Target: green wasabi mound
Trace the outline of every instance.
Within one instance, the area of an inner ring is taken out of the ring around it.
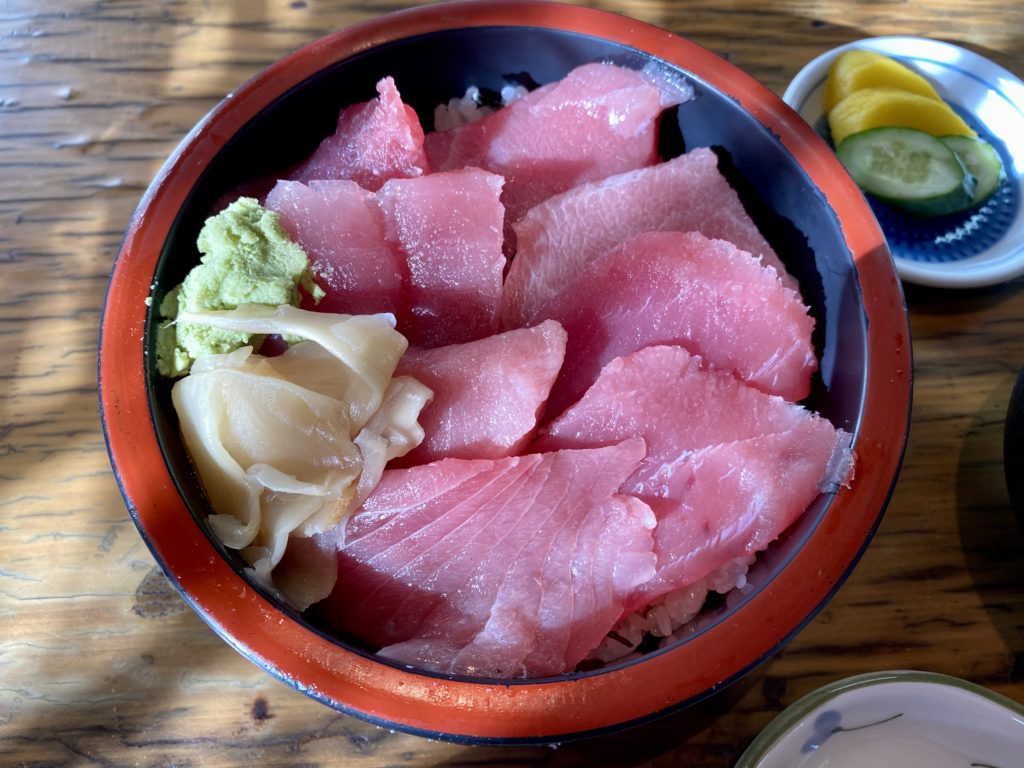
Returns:
[[[261,207],[254,198],[241,197],[220,213],[206,220],[196,243],[201,254],[200,264],[191,270],[182,283],[167,294],[159,307],[163,321],[157,329],[157,370],[162,376],[177,377],[186,375],[195,359],[208,354],[225,354],[247,345],[259,346],[264,337],[253,334],[219,329],[200,323],[175,321],[180,313],[232,309],[248,304],[299,306],[302,297],[300,286],[318,302],[325,292],[313,282],[309,260],[305,252],[282,228],[278,214]]]

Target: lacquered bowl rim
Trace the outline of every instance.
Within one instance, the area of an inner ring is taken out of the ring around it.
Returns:
[[[190,133],[156,176],[131,220],[111,275],[101,321],[99,387],[102,423],[115,475],[130,513],[157,561],[196,612],[234,648],[281,680],[335,708],[388,727],[436,738],[476,743],[534,743],[560,741],[639,723],[710,695],[773,654],[823,606],[846,577],[871,538],[889,498],[902,459],[909,419],[912,371],[909,330],[903,294],[882,235],[862,196],[822,140],[780,99],[743,72],[698,45],[653,26],[605,11],[547,2],[483,1],[431,5],[372,19],[317,40],[268,67],[217,105]],[[430,32],[482,26],[547,28],[588,35],[630,46],[680,66],[736,100],[783,143],[818,188],[840,221],[862,290],[870,369],[856,441],[858,466],[853,488],[837,497],[790,564],[739,611],[684,644],[626,667],[581,677],[516,684],[448,679],[401,670],[340,646],[288,616],[252,588],[220,554],[191,517],[169,473],[152,424],[145,377],[144,336],[151,282],[162,246],[192,185],[223,143],[270,102],[330,64],[375,46]]]

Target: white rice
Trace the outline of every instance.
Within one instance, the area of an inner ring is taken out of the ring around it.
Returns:
[[[746,575],[755,557],[751,555],[727,563],[698,582],[667,594],[641,610],[630,614],[622,618],[597,648],[588,655],[587,661],[598,661],[605,664],[630,658],[646,635],[664,639],[658,644],[662,647],[693,632],[691,624],[703,607],[709,592],[716,592],[724,595],[735,589],[742,589],[747,583]]]
[[[434,131],[444,131],[473,122],[494,111],[494,108],[483,104],[479,88],[475,86],[470,86],[462,97],[452,98],[447,103],[438,105],[434,112]],[[505,85],[500,91],[501,106],[505,106],[528,93],[527,89],[520,85]]]
[[[462,97],[454,97],[434,108],[434,130],[438,132],[444,131],[473,122],[494,111],[497,107],[484,104],[479,87],[469,86]],[[670,67],[652,61],[647,63],[640,72],[643,77],[662,92],[664,98],[680,103],[684,103],[693,99],[694,94],[693,86],[684,75]],[[504,107],[530,92],[527,88],[519,84],[505,84],[500,91],[500,106]]]

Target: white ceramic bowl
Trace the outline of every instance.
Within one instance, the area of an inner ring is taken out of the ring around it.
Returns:
[[[829,67],[837,56],[852,47],[875,51],[901,61],[929,79],[941,96],[1001,154],[1008,178],[995,195],[977,210],[936,220],[918,220],[896,214],[882,205],[873,205],[902,279],[913,283],[948,288],[970,288],[1001,283],[1024,273],[1024,85],[1018,77],[980,55],[948,43],[917,37],[876,37],[841,45],[815,58],[798,73],[784,93],[784,100],[827,139],[828,129],[823,115],[822,98]]]
[[[1021,765],[1024,752],[1024,707],[985,688],[957,678],[928,672],[886,671],[848,678],[818,689],[795,703],[770,723],[742,755],[735,768],[851,768],[855,766],[898,766],[902,768],[966,768],[970,766],[1005,768]]]

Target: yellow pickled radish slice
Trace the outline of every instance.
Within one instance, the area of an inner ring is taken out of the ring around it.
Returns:
[[[828,120],[834,145],[838,146],[847,136],[874,128],[887,127],[901,127],[917,129],[935,136],[960,135],[976,137],[975,132],[944,102],[893,88],[866,88],[854,92],[838,103],[829,113]]]
[[[938,101],[943,101],[926,79],[906,66],[887,56],[869,50],[853,49],[840,54],[830,67],[825,90],[823,107],[826,114],[837,104],[853,92],[867,88],[888,87],[913,93]]]

